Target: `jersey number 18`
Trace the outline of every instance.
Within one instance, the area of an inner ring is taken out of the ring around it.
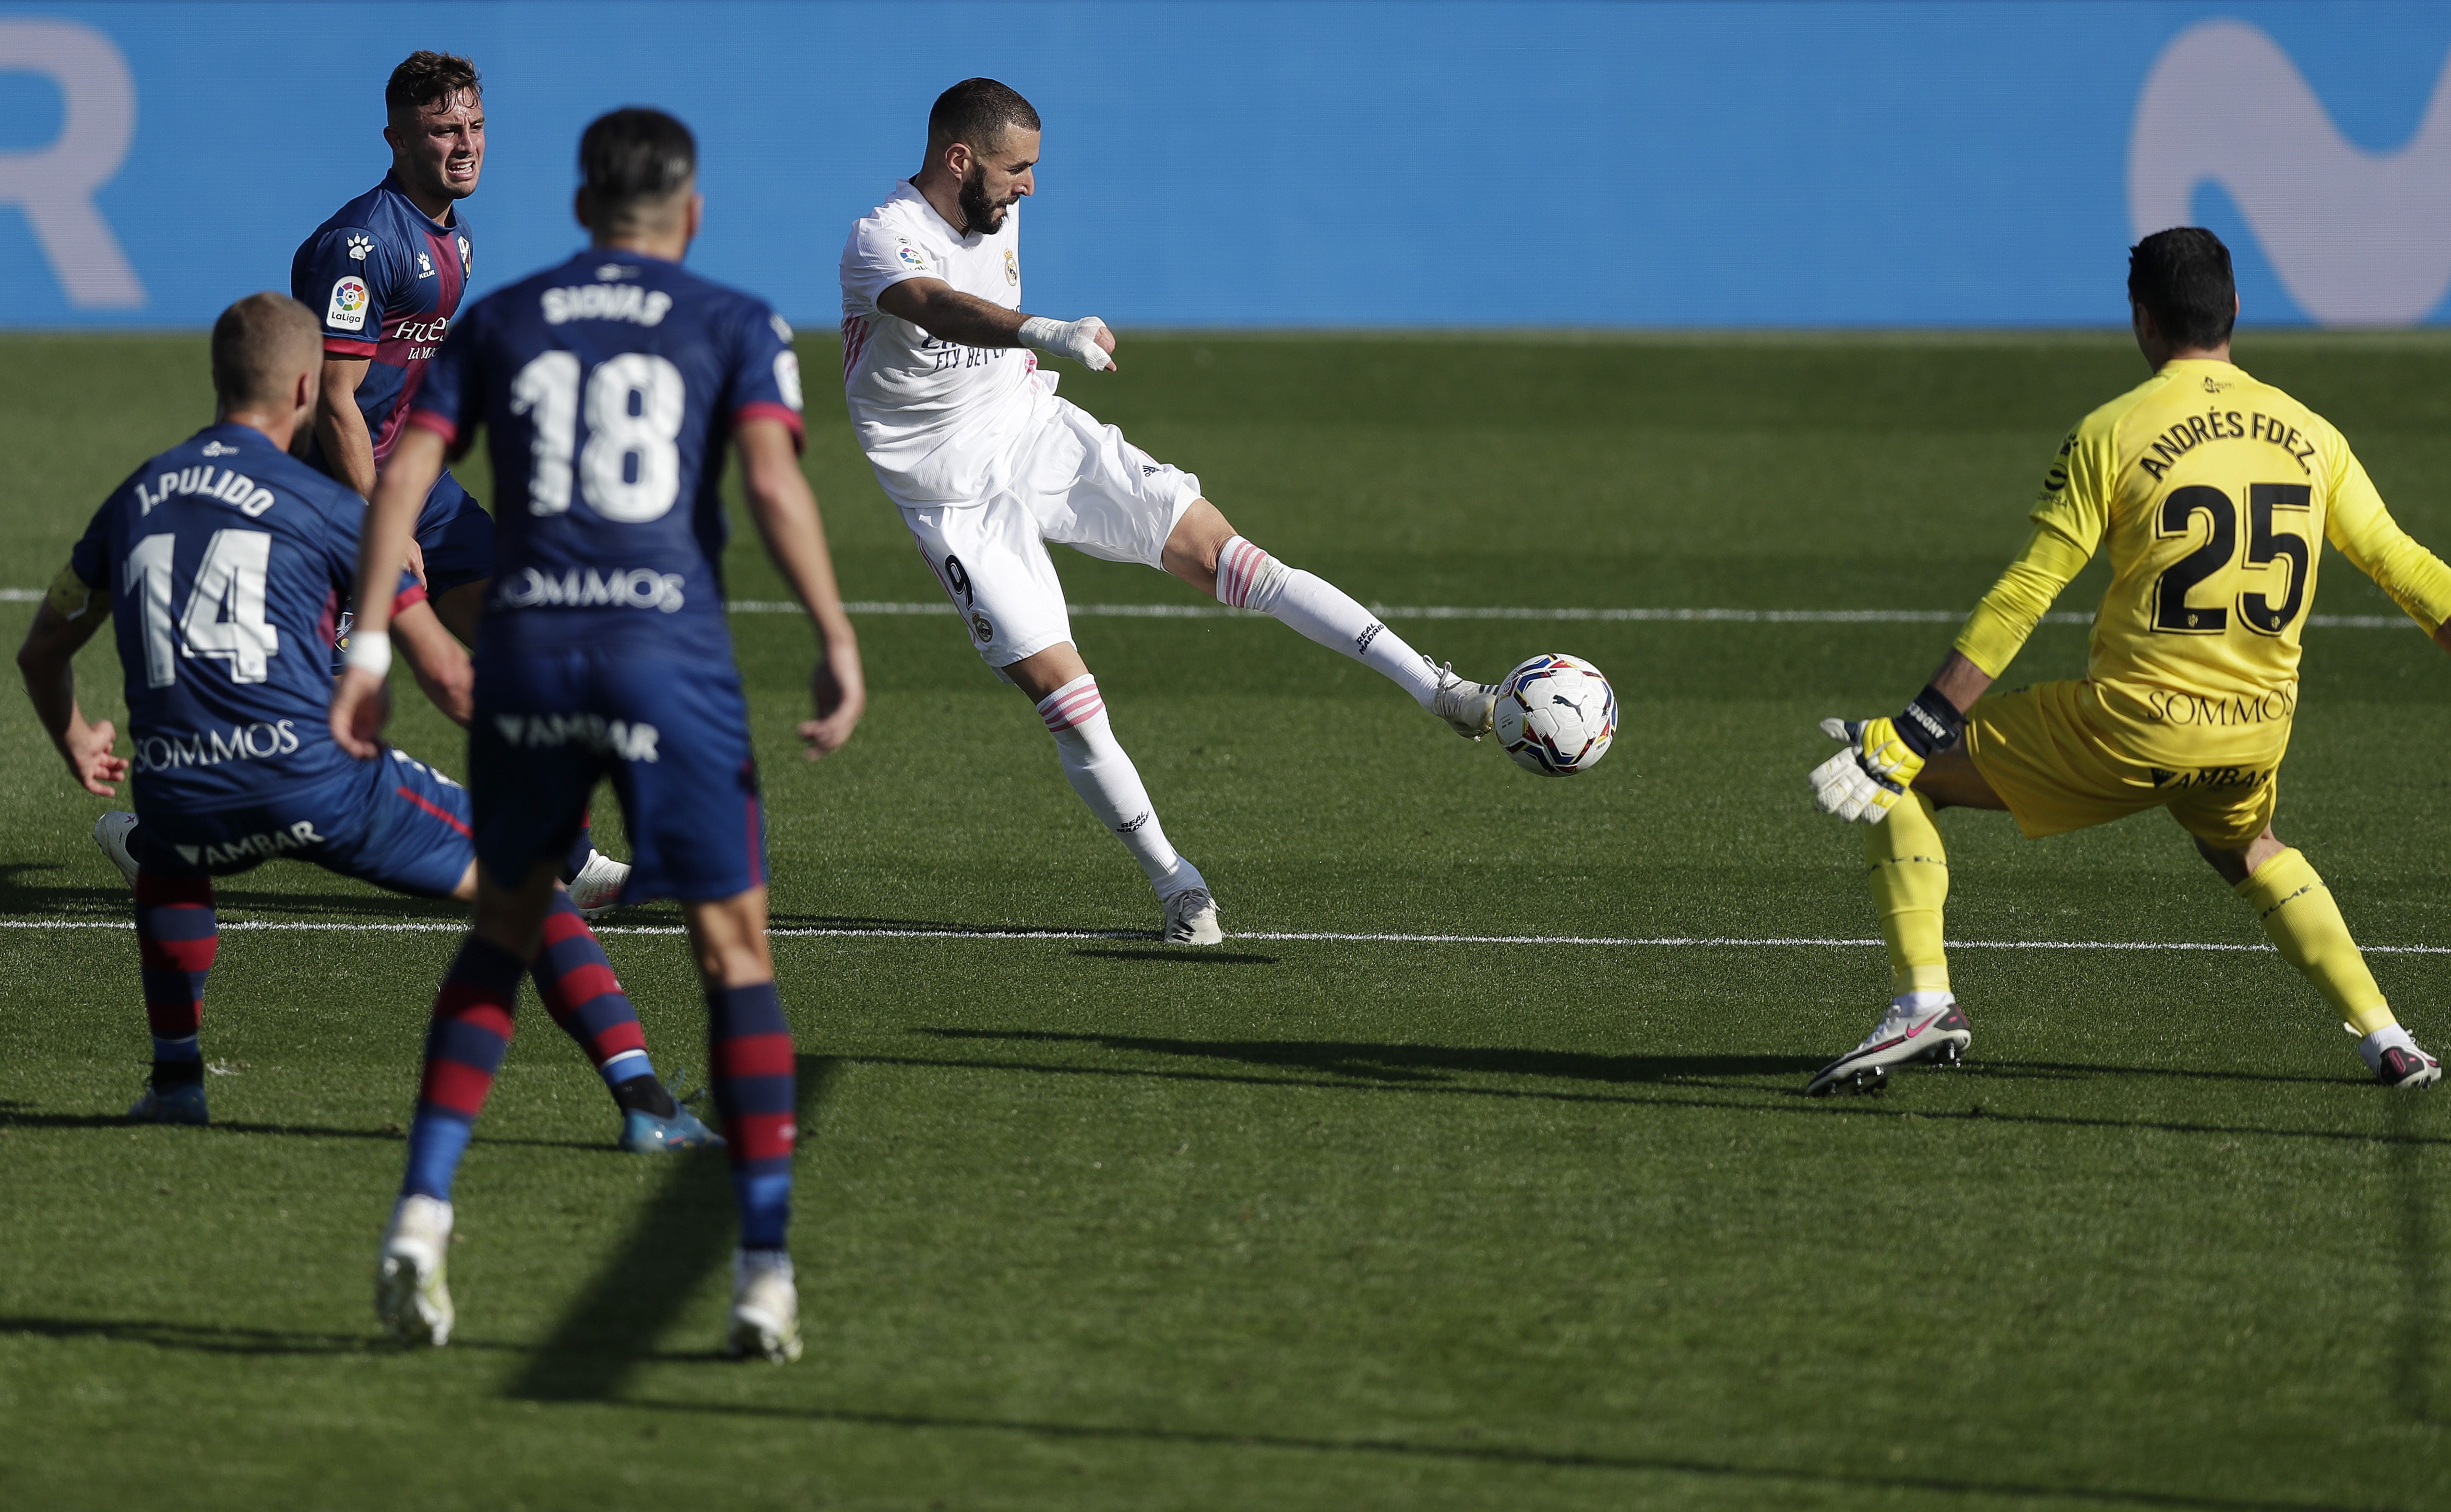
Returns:
[[[673,363],[657,355],[629,352],[604,362],[588,374],[582,395],[589,436],[583,450],[576,446],[576,431],[582,402],[579,358],[569,351],[548,351],[520,369],[512,385],[512,412],[531,417],[533,467],[528,486],[530,513],[541,517],[569,511],[575,478],[583,501],[598,515],[614,522],[643,523],[664,517],[676,501],[679,485],[678,437],[686,406],[685,382]]]

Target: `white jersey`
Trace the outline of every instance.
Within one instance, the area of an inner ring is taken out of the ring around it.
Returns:
[[[973,348],[937,340],[921,327],[878,310],[875,298],[896,283],[914,278],[936,278],[959,291],[1011,309],[1021,307],[1017,202],[995,233],[961,235],[907,180],[879,206],[853,226],[840,261],[847,403],[857,440],[890,498],[905,506],[980,503],[1000,484],[1016,443],[1033,429],[1038,409],[1054,393],[1055,374],[1038,372],[1035,354],[1026,348]]]

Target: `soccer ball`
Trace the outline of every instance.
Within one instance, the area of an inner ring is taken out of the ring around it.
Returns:
[[[1559,654],[1542,654],[1527,659],[1510,672],[1499,686],[1494,714],[1494,732],[1515,761],[1528,771],[1564,777],[1589,770],[1606,754],[1614,738],[1617,711],[1614,690],[1606,677],[1586,660]]]

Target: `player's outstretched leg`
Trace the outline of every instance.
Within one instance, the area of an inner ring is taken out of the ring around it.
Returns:
[[[1864,827],[1868,874],[1892,971],[1892,1000],[1877,1024],[1855,1049],[1824,1067],[1806,1086],[1808,1095],[1878,1091],[1884,1088],[1890,1067],[1917,1062],[1956,1063],[1971,1043],[1971,1030],[1951,992],[1943,940],[1943,913],[1949,884],[1946,854],[1929,798],[1917,792],[1894,806],[1884,822]]]
[[[1417,652],[1355,599],[1316,575],[1287,566],[1242,536],[1234,535],[1218,549],[1212,592],[1223,604],[1266,614],[1316,642],[1338,651],[1385,676],[1462,736],[1477,740],[1490,731],[1497,688],[1466,680]]]
[[[199,1035],[206,982],[217,952],[217,921],[211,880],[140,870],[135,878],[135,925],[139,941],[143,994],[154,1048],[148,1088],[127,1113],[135,1122],[199,1125],[208,1123]]]
[[[655,1073],[637,1015],[599,944],[580,916],[571,893],[555,892],[544,919],[542,950],[530,969],[540,997],[556,1024],[586,1051],[624,1116],[619,1148],[637,1154],[721,1146],[722,1141],[686,1108],[678,1104]]]
[[[385,1329],[403,1342],[440,1346],[446,1343],[456,1319],[444,1274],[453,1221],[450,1188],[513,1032],[516,997],[526,966],[512,952],[472,933],[450,968],[435,1002],[402,1192],[379,1256],[376,1310]]]
[[[1216,903],[1200,873],[1169,844],[1137,768],[1115,737],[1094,677],[1086,673],[1061,685],[1035,705],[1055,742],[1067,779],[1099,821],[1122,841],[1143,869],[1165,909],[1164,940],[1171,945],[1206,946],[1222,942]]]
[[[2232,889],[2257,914],[2263,928],[2285,960],[2306,976],[2359,1041],[2359,1053],[2382,1086],[2417,1089],[2433,1086],[2442,1076],[2439,1059],[2423,1051],[2389,1009],[2326,886],[2301,852],[2286,847],[2266,859]]]

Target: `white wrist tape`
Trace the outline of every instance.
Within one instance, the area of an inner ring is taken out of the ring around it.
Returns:
[[[1111,366],[1111,357],[1097,344],[1096,334],[1108,330],[1103,321],[1094,315],[1069,323],[1039,316],[1026,318],[1018,332],[1024,344],[1053,355],[1074,358],[1094,372]]]
[[[356,630],[350,635],[343,658],[344,668],[367,672],[379,678],[386,677],[393,659],[391,640],[387,631],[373,631]]]

